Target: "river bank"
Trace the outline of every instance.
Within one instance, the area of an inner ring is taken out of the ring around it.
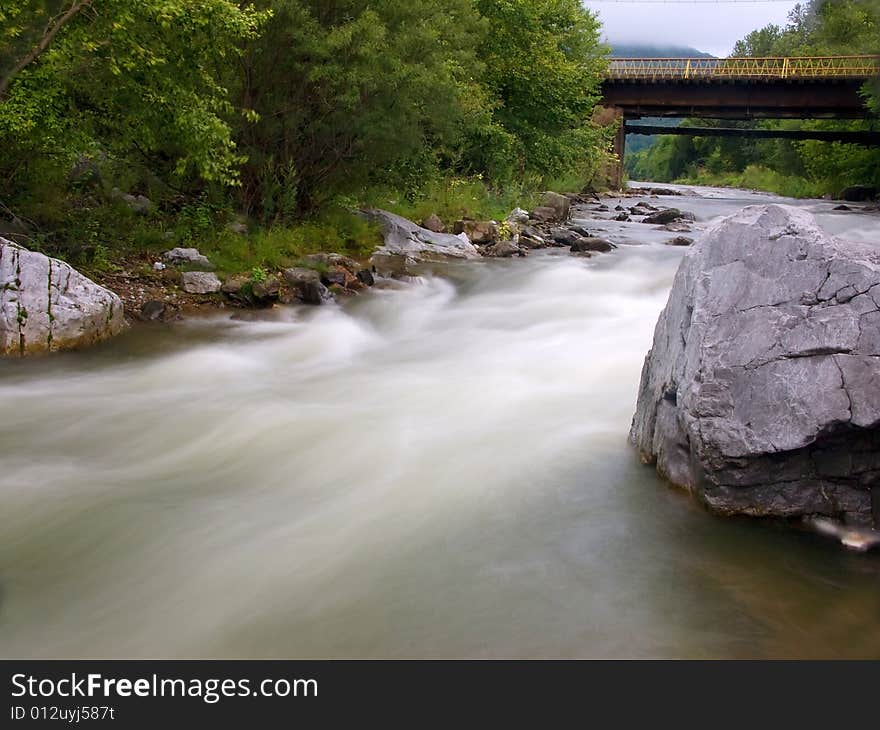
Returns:
[[[328,249],[294,258],[282,256],[283,264],[255,266],[248,272],[221,270],[218,280],[222,287],[214,291],[192,291],[184,280],[186,271],[215,271],[215,260],[225,261],[210,245],[205,248],[210,258],[194,247],[185,249],[194,260],[168,261],[171,252],[143,251],[119,257],[109,266],[85,269],[94,281],[119,296],[125,307],[126,318],[130,324],[146,321],[164,321],[229,309],[264,309],[280,303],[290,305],[296,298],[296,292],[287,291],[284,274],[286,266],[313,269],[333,295],[345,298],[361,292],[371,285],[365,273],[396,273],[391,270],[380,272],[375,265],[380,259],[365,253],[353,256]],[[545,197],[562,207],[558,210],[543,208],[540,196],[530,196],[521,202],[540,217],[532,220],[523,208],[516,206],[508,217],[498,216],[498,221],[465,216],[463,220],[438,215],[434,208],[420,220],[420,225],[428,227],[420,235],[452,233],[466,236],[476,247],[475,252],[484,257],[526,256],[532,251],[552,247],[565,248],[584,256],[608,252],[616,245],[596,235],[583,225],[586,219],[628,221],[668,210],[658,199],[680,194],[676,189],[656,187],[647,187],[645,197],[626,207],[620,204],[640,195],[638,191],[614,193],[548,193]],[[664,230],[679,233],[692,231],[689,221],[670,217]],[[675,235],[667,241],[673,245],[688,245],[692,239]],[[375,249],[381,245],[380,226],[374,221]],[[237,233],[247,246],[247,229],[243,225]],[[363,233],[359,246],[363,247],[368,236]]]
[[[136,328],[92,349],[33,360],[0,362],[0,399],[3,403],[0,538],[0,653],[6,656],[643,657],[871,657],[879,654],[877,561],[836,549],[820,536],[747,520],[713,518],[642,465],[626,441],[645,353],[684,249],[664,245],[670,234],[645,224],[611,220],[616,202],[584,223],[619,244],[611,253],[585,259],[561,248],[537,251],[525,259],[483,259],[444,266],[443,275],[413,279],[328,307],[280,307],[237,318],[226,313]],[[701,189],[659,202],[695,213],[697,230],[751,202],[778,200],[765,195]],[[877,240],[878,218],[839,210],[826,201],[784,201],[811,209],[827,229],[857,240]]]

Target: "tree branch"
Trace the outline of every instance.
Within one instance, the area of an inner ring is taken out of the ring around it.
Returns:
[[[5,99],[10,85],[15,76],[39,58],[47,49],[62,28],[85,8],[91,5],[92,0],[75,0],[66,12],[48,25],[38,44],[27,54],[16,63],[11,70],[0,79],[0,101]]]

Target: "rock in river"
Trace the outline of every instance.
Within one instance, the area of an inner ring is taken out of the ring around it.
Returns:
[[[318,271],[311,269],[298,267],[285,269],[283,273],[284,278],[291,289],[294,296],[305,304],[320,305],[333,300],[333,296],[322,282]]]
[[[571,252],[576,253],[590,252],[605,253],[609,252],[617,248],[615,244],[605,239],[594,237],[581,238],[574,242],[571,247]]]
[[[681,220],[694,220],[694,214],[674,208],[662,210],[650,214],[645,217],[642,222],[648,224],[667,224]]]
[[[24,355],[73,348],[98,342],[121,332],[124,327],[123,305],[118,296],[95,283],[65,263],[26,249],[0,237],[0,355]]]
[[[685,488],[718,513],[775,516],[823,515],[854,525],[880,527],[880,249],[866,243],[846,242],[824,235],[810,214],[790,206],[751,206],[712,226],[683,259],[645,364],[630,440],[664,477]]]
[[[464,234],[456,235],[432,232],[400,216],[381,210],[372,210],[367,213],[367,217],[381,225],[384,235],[384,244],[373,253],[372,262],[378,273],[385,275],[409,275],[417,272],[414,267],[421,263],[432,263],[481,258],[479,252]]]
[[[518,245],[512,241],[500,241],[492,245],[485,247],[483,251],[483,255],[488,257],[505,258],[516,256],[524,257],[527,253]]]

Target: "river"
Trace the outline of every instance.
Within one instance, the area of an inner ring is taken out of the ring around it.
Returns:
[[[851,554],[818,536],[773,523],[713,517],[661,482],[626,443],[642,363],[683,250],[661,244],[670,235],[639,223],[600,223],[613,241],[637,243],[589,260],[557,250],[519,259],[451,266],[448,274],[377,290],[342,307],[283,309],[253,321],[218,318],[139,328],[92,350],[0,365],[0,657],[880,657],[880,563],[875,557]],[[695,212],[701,225],[750,203],[781,201],[763,194],[701,188],[661,203]],[[880,217],[834,211],[831,201],[788,201],[816,212],[824,228],[838,235],[878,240]]]

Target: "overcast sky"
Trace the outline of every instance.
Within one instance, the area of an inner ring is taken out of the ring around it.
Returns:
[[[606,40],[610,42],[640,42],[658,45],[680,45],[689,46],[720,56],[729,55],[735,42],[753,30],[771,23],[785,25],[788,13],[796,5],[795,1],[748,3],[716,3],[706,0],[684,3],[638,3],[600,2],[585,0],[585,5],[598,14],[603,23]]]

